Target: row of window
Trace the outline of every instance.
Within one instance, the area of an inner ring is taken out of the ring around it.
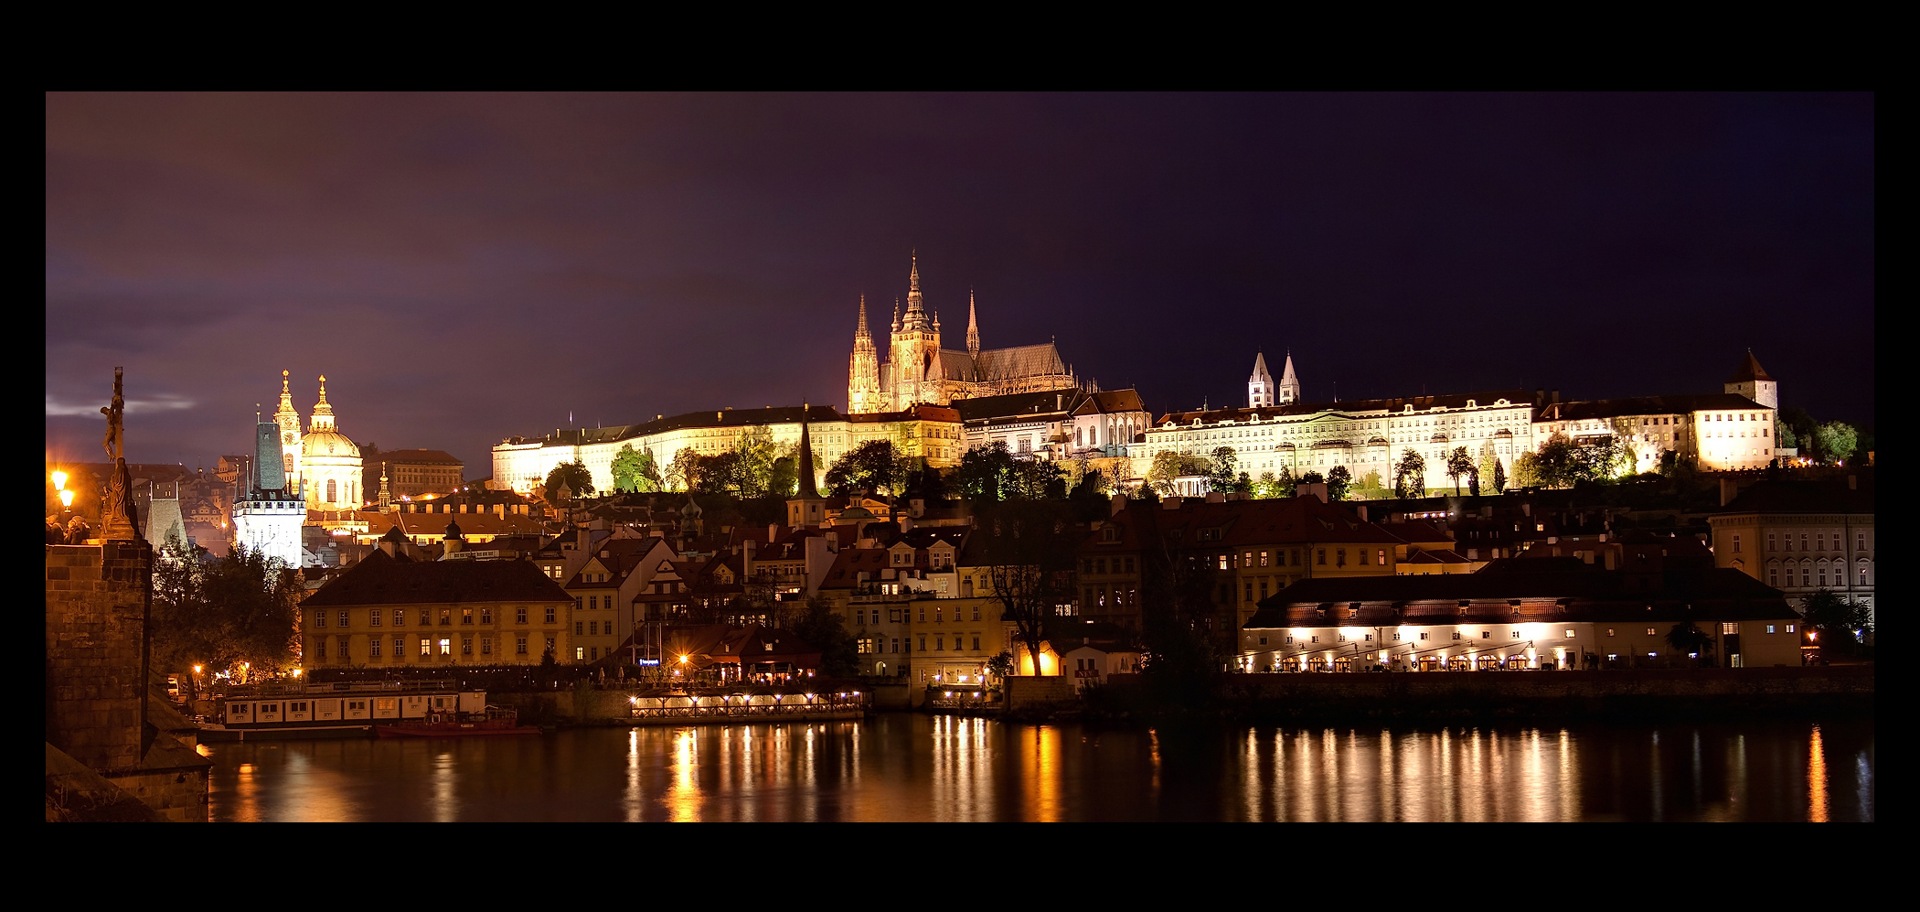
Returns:
[[[863,637],[856,640],[856,649],[859,654],[878,654],[884,647],[891,646],[884,652],[901,653],[904,645],[907,649],[913,649],[913,637]],[[928,649],[929,635],[923,634],[918,637],[918,652],[947,651],[947,637],[940,635],[932,635],[932,650]],[[958,651],[965,650],[968,640],[961,635],[953,635],[951,650]],[[971,651],[977,654],[981,649],[981,635],[976,633],[970,635]]]
[[[1812,551],[1840,550],[1845,542],[1841,532],[1832,532],[1831,547],[1828,543],[1828,534],[1824,532],[1799,533],[1799,551]],[[1782,533],[1767,532],[1767,552],[1782,550],[1789,552],[1795,551],[1795,537],[1793,533]],[[1867,540],[1865,531],[1856,531],[1855,551],[1867,551]],[[1740,535],[1736,534],[1732,537],[1734,550],[1738,552],[1741,539]]]
[[[1374,642],[1375,636],[1371,633],[1362,634],[1358,640],[1343,631],[1337,634],[1337,642]],[[1774,634],[1778,632],[1795,633],[1798,625],[1789,623],[1784,625],[1766,624],[1764,628],[1767,634]],[[1721,633],[1728,635],[1738,635],[1738,623],[1722,622]],[[1451,631],[1451,639],[1457,641],[1469,638],[1466,631]],[[1565,628],[1563,639],[1576,639],[1576,631],[1572,628]],[[1645,634],[1650,637],[1661,635],[1656,627],[1650,626],[1645,628]],[[1480,630],[1479,639],[1493,639],[1493,630]],[[1305,636],[1304,643],[1320,643],[1320,637],[1316,634]],[[1399,642],[1403,640],[1403,632],[1395,631],[1389,637],[1390,641]],[[1296,634],[1286,634],[1282,644],[1295,644]],[[1428,641],[1431,637],[1431,631],[1418,633],[1418,641]],[[1604,636],[1610,638],[1617,636],[1616,628],[1605,628]],[[1521,630],[1509,630],[1510,639],[1521,639]],[[1258,645],[1268,645],[1268,637],[1264,634],[1257,637]]]
[[[1829,567],[1826,561],[1820,561],[1816,569],[1802,564],[1799,568],[1799,588],[1811,588],[1815,586],[1814,575],[1817,568],[1818,587],[1829,587]],[[1769,564],[1767,571],[1767,585],[1777,588],[1794,586],[1794,568]],[[1857,568],[1857,586],[1870,587],[1869,563],[1862,561]],[[1844,585],[1846,581],[1843,565],[1836,561],[1832,569],[1832,585]]]
[[[426,658],[436,656],[452,656],[453,644],[451,637],[422,637],[417,639],[419,656]],[[329,638],[319,637],[314,640],[314,660],[323,662],[329,658]],[[382,660],[384,640],[379,636],[368,639],[369,659]],[[392,655],[397,661],[405,655],[407,638],[396,636],[391,639]],[[335,654],[340,661],[349,661],[349,636],[339,636]],[[529,654],[529,636],[522,634],[515,637],[515,654],[524,656]],[[489,656],[494,654],[493,637],[479,637],[478,655]],[[475,642],[473,637],[462,637],[460,643],[460,655],[471,656],[475,654]],[[545,637],[545,648],[550,651],[554,648],[555,639]]]
[[[493,624],[493,609],[488,607],[461,609],[460,621],[461,625],[474,625],[477,610],[479,625],[489,625]],[[422,607],[418,614],[418,626],[434,626],[434,611]],[[315,610],[311,615],[315,628],[327,628],[328,613],[324,610]],[[443,626],[452,625],[452,608],[440,608],[437,613],[437,624]],[[392,626],[398,627],[406,625],[405,609],[396,608],[391,611]],[[369,610],[369,626],[382,626],[383,611],[377,609]],[[557,622],[557,607],[547,605],[544,609],[544,622],[550,624]],[[528,624],[529,608],[519,606],[515,611],[515,623]],[[351,627],[349,610],[342,609],[337,612],[338,627]]]

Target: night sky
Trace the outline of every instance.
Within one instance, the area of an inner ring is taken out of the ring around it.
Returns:
[[[46,424],[48,461],[97,461],[114,366],[125,366],[128,460],[200,467],[249,448],[256,409],[271,413],[286,369],[304,421],[324,373],[340,431],[364,446],[446,449],[482,478],[501,439],[715,408],[818,403],[842,408],[858,299],[864,294],[880,341],[917,249],[926,301],[941,317],[946,348],[964,349],[968,291],[976,293],[984,348],[1056,341],[1077,373],[1107,388],[1137,387],[1152,412],[1242,404],[1255,352],[1264,349],[1275,376],[1290,351],[1309,401],[1521,388],[1559,389],[1564,399],[1717,392],[1749,347],[1780,385],[1781,405],[1870,427],[1874,406],[1874,97],[1869,94],[1335,94],[291,94],[48,94],[46,101]]]

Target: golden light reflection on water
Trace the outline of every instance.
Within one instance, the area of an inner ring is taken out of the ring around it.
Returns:
[[[675,731],[672,738],[672,760],[670,786],[664,800],[671,821],[690,822],[701,820],[701,796],[696,768],[697,752],[697,729],[683,728]]]
[[[1061,806],[1061,775],[1062,732],[1057,726],[1024,726],[1018,732],[1016,753],[1020,772],[1015,781],[1021,792],[1019,804],[1020,820],[1030,822],[1057,822],[1064,819]]]
[[[1808,754],[1808,807],[1807,816],[1809,822],[1828,822],[1827,767],[1821,729],[1816,725],[1812,728]]]
[[[844,723],[581,730],[534,739],[476,739],[451,743],[356,741],[217,744],[200,750],[213,761],[209,816],[216,821],[422,821],[551,820],[659,822],[918,821],[1197,821],[1408,822],[1873,820],[1872,724],[1759,728],[1689,725],[1594,729],[1188,728],[1098,731],[1075,725],[1012,725],[975,717],[918,716]]]

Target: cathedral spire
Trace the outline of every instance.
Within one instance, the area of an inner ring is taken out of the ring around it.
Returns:
[[[980,347],[974,291],[969,289],[969,319],[966,337],[966,346],[971,357],[978,358]]]
[[[865,342],[871,345],[871,335],[868,325],[867,312],[864,295],[861,295],[859,301],[858,320],[855,339],[856,343]]]
[[[910,270],[910,286],[902,329],[908,331],[928,331],[932,328],[925,308],[918,270],[917,253],[913,255]]]

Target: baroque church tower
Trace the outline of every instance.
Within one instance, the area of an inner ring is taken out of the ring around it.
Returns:
[[[283,385],[274,419],[278,427],[283,469],[289,490],[298,490],[302,479],[300,463],[302,436],[301,419],[292,402],[289,383],[289,371],[282,370]]]

